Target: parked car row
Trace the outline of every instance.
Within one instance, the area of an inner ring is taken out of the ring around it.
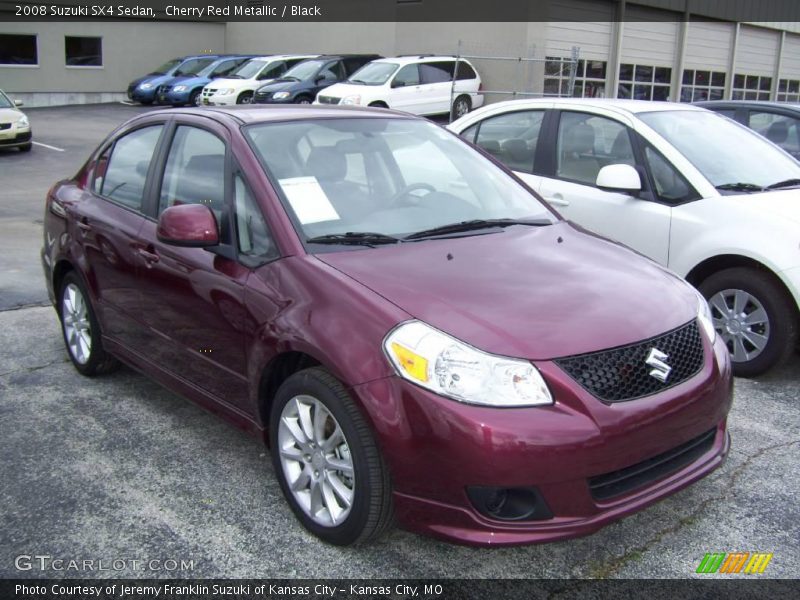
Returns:
[[[397,109],[420,115],[444,114],[451,111],[458,117],[483,104],[480,77],[468,61],[450,56],[418,55],[385,58],[372,54],[348,54],[344,55],[294,55],[240,56],[204,55],[174,59],[147,76],[136,80],[129,85],[128,96],[131,100],[147,104],[226,106],[251,103],[268,104],[335,104],[369,106]]]
[[[32,147],[32,132],[28,117],[18,108],[24,104],[18,100],[12,100],[0,89],[0,148],[17,148],[21,152],[29,152]]]

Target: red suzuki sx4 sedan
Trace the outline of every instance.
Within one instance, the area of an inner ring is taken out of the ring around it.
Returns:
[[[730,447],[725,420],[731,404],[732,380],[727,348],[716,338],[705,300],[687,283],[648,259],[565,222],[509,171],[457,136],[424,119],[377,108],[288,107],[185,109],[150,112],[129,120],[104,141],[74,178],[56,183],[47,196],[42,259],[50,295],[59,317],[68,354],[79,373],[94,377],[124,363],[266,441],[285,498],[303,526],[327,542],[344,545],[372,540],[392,524],[445,539],[476,545],[524,544],[581,536],[667,496],[717,469]]]

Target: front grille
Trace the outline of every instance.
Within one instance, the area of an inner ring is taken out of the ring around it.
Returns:
[[[260,91],[255,93],[255,98],[262,100],[265,100],[271,98],[272,94],[271,92],[260,92]]]
[[[168,85],[162,85],[157,87],[156,92],[157,95],[164,95],[170,91],[172,86]]]
[[[11,128],[11,123],[0,123],[0,130],[6,130]]]
[[[320,104],[339,104],[341,98],[321,95],[319,95],[318,100]]]
[[[556,359],[556,363],[585,389],[602,401],[610,403],[632,400],[657,393],[686,381],[700,370],[703,364],[703,349],[696,319],[666,334],[642,342],[597,352]],[[655,368],[646,362],[653,348],[668,356],[664,361],[671,369],[664,383],[650,374]]]
[[[690,464],[709,451],[713,445],[717,429],[712,429],[695,438],[668,451],[634,465],[609,473],[589,478],[588,482],[591,495],[595,500],[604,501],[640,488],[680,470]]]

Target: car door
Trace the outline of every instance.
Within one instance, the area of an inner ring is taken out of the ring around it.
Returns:
[[[547,140],[550,151],[549,172],[542,178],[539,189],[540,194],[565,217],[588,229],[620,242],[663,264],[668,263],[671,205],[654,200],[649,189],[649,177],[642,178],[643,193],[638,195],[604,190],[596,186],[597,175],[603,166],[614,164],[627,164],[639,168],[641,174],[646,172],[643,160],[638,160],[634,151],[634,132],[628,123],[608,116],[586,112],[565,110],[554,112],[555,126],[548,131],[553,137]]]
[[[244,304],[244,286],[251,270],[236,260],[232,230],[230,200],[231,188],[227,132],[220,126],[211,127],[197,119],[186,118],[176,123],[163,159],[163,176],[155,185],[151,210],[154,216],[173,205],[192,203],[204,204],[212,210],[217,220],[221,244],[214,250],[169,245],[158,240],[156,233],[157,221],[151,218],[143,224],[140,237],[147,256],[139,275],[142,317],[150,330],[146,357],[179,378],[242,410],[249,410],[244,337],[247,320]]]
[[[490,116],[465,130],[460,134],[467,140],[474,143],[511,169],[533,189],[538,190],[542,181],[534,163],[546,110],[544,107],[540,109],[521,110]]]
[[[400,68],[390,83],[391,89],[391,93],[388,103],[390,108],[408,112],[414,114],[422,114],[422,101],[419,68],[415,62],[414,64],[408,64]]]
[[[136,277],[138,267],[142,259],[138,235],[145,221],[144,200],[153,169],[154,156],[165,129],[163,122],[151,122],[124,133],[102,150],[95,162],[91,184],[84,193],[81,202],[70,204],[68,208],[76,228],[72,234],[81,247],[84,258],[84,271],[96,296],[98,314],[104,334],[132,349],[141,345],[140,294]]]
[[[453,73],[455,66],[455,61],[421,62],[419,66],[421,84],[420,93],[421,114],[435,114],[448,112],[450,108],[450,101]]]

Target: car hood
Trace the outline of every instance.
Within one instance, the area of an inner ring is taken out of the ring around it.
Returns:
[[[160,75],[158,76],[151,76],[143,78],[136,84],[138,86],[144,83],[149,83],[156,87],[175,78],[169,75]]]
[[[209,85],[213,85],[215,89],[231,88],[236,89],[243,87],[248,87],[256,84],[261,85],[264,83],[268,83],[273,80],[264,80],[263,82],[259,82],[254,79],[241,79],[220,78],[211,81]]]
[[[204,85],[212,81],[211,79],[206,77],[192,76],[181,76],[173,78],[169,83],[174,87],[176,85]]]
[[[281,91],[293,91],[307,88],[310,85],[305,81],[297,81],[276,79],[270,83],[259,88],[259,92],[266,92],[273,93]]]
[[[19,120],[23,115],[22,111],[18,110],[14,108],[0,108],[0,123],[13,123]]]
[[[697,296],[686,283],[655,263],[619,245],[578,230],[565,222],[543,227],[513,226],[496,233],[416,242],[365,250],[317,254],[317,258],[353,278],[404,310],[408,314],[474,346],[494,354],[544,360],[625,345],[654,337],[690,321],[697,313]]]
[[[800,188],[795,189],[775,190],[766,192],[750,194],[732,195],[725,198],[731,201],[747,203],[747,205],[758,211],[771,213],[780,218],[792,221],[796,223],[800,223]]]
[[[381,86],[355,84],[349,84],[345,82],[341,83],[337,83],[325,88],[325,95],[330,95],[338,97],[343,97],[347,95],[360,95],[366,92],[364,90],[370,90],[379,89]]]

